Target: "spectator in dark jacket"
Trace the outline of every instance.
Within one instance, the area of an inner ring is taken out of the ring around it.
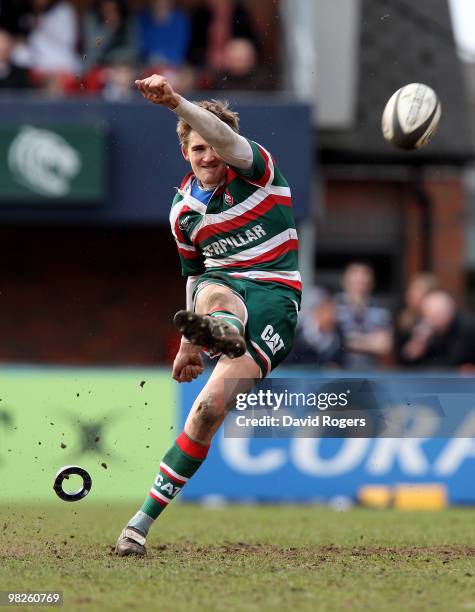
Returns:
[[[306,291],[304,307],[300,316],[299,324],[293,348],[285,363],[289,363],[331,367],[341,367],[343,363],[343,336],[336,319],[336,304],[330,293],[323,289],[316,287]]]
[[[267,69],[257,64],[257,55],[255,47],[250,41],[244,38],[236,38],[228,41],[224,51],[222,70],[217,72],[209,71],[209,73],[204,72],[201,87],[225,91],[271,90],[275,88],[275,84],[272,73]]]
[[[225,50],[227,43],[232,39],[245,39],[252,44],[258,55],[260,48],[258,38],[254,28],[250,14],[241,2],[233,0],[205,0],[197,2],[191,10],[191,36],[187,56],[188,62],[193,66],[199,68],[206,67],[214,71],[219,71],[223,69]]]
[[[135,18],[129,14],[125,0],[96,0],[92,9],[86,13],[84,20],[84,65],[87,70],[94,67],[116,64],[117,62],[132,63],[138,59],[138,48],[137,25]]]
[[[360,262],[353,262],[348,265],[344,271],[342,280],[343,292],[337,296],[337,318],[344,335],[345,363],[345,368],[365,370],[376,367],[382,358],[387,357],[391,353],[393,340],[392,331],[392,323],[390,313],[378,304],[372,296],[374,281],[373,269],[367,264]]]
[[[405,345],[405,354],[406,360],[420,366],[441,368],[446,367],[457,367],[471,364],[475,366],[475,322],[473,318],[460,313],[452,296],[447,291],[437,290],[430,293],[424,298],[421,306],[422,318],[415,331],[410,342]]]

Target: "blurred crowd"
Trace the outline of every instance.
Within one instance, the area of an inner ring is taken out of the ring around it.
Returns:
[[[100,95],[109,100],[122,100],[133,96],[133,80],[158,72],[166,75],[177,91],[208,89],[231,90],[245,90],[274,89],[273,65],[263,63],[262,39],[246,4],[238,0],[147,0],[137,3],[120,0],[92,0],[78,3],[67,0],[1,0],[0,5],[0,89],[36,89],[57,96],[85,93]]]
[[[441,369],[454,368],[462,372],[475,372],[475,318],[462,312],[451,294],[442,287],[437,277],[430,273],[420,273],[410,279],[405,291],[404,302],[399,311],[394,314],[380,305],[374,295],[374,272],[369,264],[362,262],[352,262],[344,270],[341,281],[341,291],[333,292],[323,287],[313,287],[305,292],[303,305],[295,345],[286,363],[364,371],[386,366],[426,369]]]

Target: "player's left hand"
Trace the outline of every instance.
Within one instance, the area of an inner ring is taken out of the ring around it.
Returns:
[[[175,358],[172,370],[172,378],[178,382],[190,382],[202,373],[204,369],[203,362],[200,352],[194,345],[185,343],[180,346],[180,349]]]

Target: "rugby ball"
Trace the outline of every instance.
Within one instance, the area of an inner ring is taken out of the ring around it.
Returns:
[[[384,109],[382,117],[382,130],[384,138],[397,147],[408,150],[420,149],[429,141],[436,131],[439,125],[441,117],[441,105],[437,95],[429,86],[419,83],[411,83],[397,90],[388,101]]]

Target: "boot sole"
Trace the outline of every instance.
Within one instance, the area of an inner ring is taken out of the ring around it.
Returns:
[[[243,355],[246,351],[246,345],[244,339],[239,334],[227,333],[223,323],[207,315],[200,315],[190,311],[182,310],[176,313],[174,317],[174,324],[187,339],[193,344],[205,347],[211,352],[216,353],[222,353],[231,358],[237,358]]]

